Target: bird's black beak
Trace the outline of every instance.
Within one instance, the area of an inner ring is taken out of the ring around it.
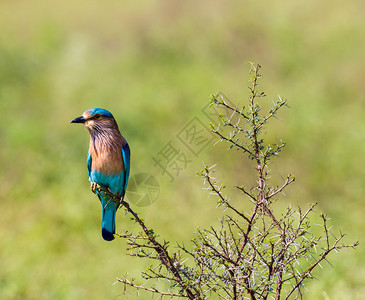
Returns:
[[[76,118],[71,121],[71,123],[85,123],[86,121],[86,120],[83,116],[79,116],[81,117]]]

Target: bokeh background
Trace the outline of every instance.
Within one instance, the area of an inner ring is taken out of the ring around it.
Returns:
[[[298,178],[283,200],[283,206],[319,202],[318,214],[321,210],[331,216],[334,229],[347,233],[346,242],[361,241],[357,250],[346,250],[330,257],[334,268],[328,265],[315,273],[318,280],[311,281],[305,299],[364,299],[365,289],[364,247],[365,137],[365,2],[361,0],[285,1],[84,1],[19,1],[0,1],[0,191],[0,299],[114,299],[137,299],[135,292],[123,295],[123,286],[114,283],[116,278],[128,273],[137,278],[148,262],[127,256],[126,243],[119,239],[107,244],[102,240],[100,230],[101,209],[97,199],[90,191],[86,168],[88,141],[87,131],[69,122],[90,107],[103,107],[112,111],[132,149],[132,176],[140,172],[151,174],[159,181],[160,191],[158,199],[147,207],[134,206],[150,226],[172,243],[192,239],[195,228],[213,225],[222,212],[216,208],[215,200],[208,196],[195,172],[202,168],[202,161],[208,164],[217,163],[217,177],[227,184],[228,194],[234,185],[253,181],[254,167],[235,152],[226,152],[226,145],[218,144],[214,148],[208,147],[195,156],[188,153],[190,162],[170,179],[153,160],[170,141],[181,151],[186,151],[177,138],[183,127],[193,119],[208,125],[209,121],[202,110],[208,102],[210,94],[222,91],[231,101],[244,103],[247,99],[248,66],[244,62],[253,61],[262,64],[263,87],[270,101],[280,95],[288,100],[290,109],[285,109],[267,134],[271,138],[283,138],[288,144],[281,157],[273,163],[273,181],[291,171]],[[117,217],[117,229],[139,230],[121,210]]]

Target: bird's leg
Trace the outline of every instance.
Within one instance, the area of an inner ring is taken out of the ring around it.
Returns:
[[[91,182],[91,183],[90,187],[92,192],[95,194],[96,194],[96,192],[98,185],[96,182]]]
[[[97,192],[101,192],[102,191],[107,194],[110,194],[111,197],[115,196],[111,193],[111,192],[109,188],[103,186],[98,184],[99,183],[93,182],[91,182],[90,187],[92,192],[96,194]]]

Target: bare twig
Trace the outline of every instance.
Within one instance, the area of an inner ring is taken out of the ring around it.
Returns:
[[[123,279],[117,278],[117,282],[120,282],[124,284],[135,288],[138,290],[140,289],[143,290],[150,292],[159,294],[165,296],[175,297],[186,298],[186,296],[185,295],[168,292],[164,292],[159,290],[155,288],[149,288],[143,285],[137,285],[130,281],[126,278]]]

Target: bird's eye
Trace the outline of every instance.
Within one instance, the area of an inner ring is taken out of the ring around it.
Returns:
[[[98,114],[94,115],[95,120],[96,119],[98,119],[102,116],[99,114]]]

